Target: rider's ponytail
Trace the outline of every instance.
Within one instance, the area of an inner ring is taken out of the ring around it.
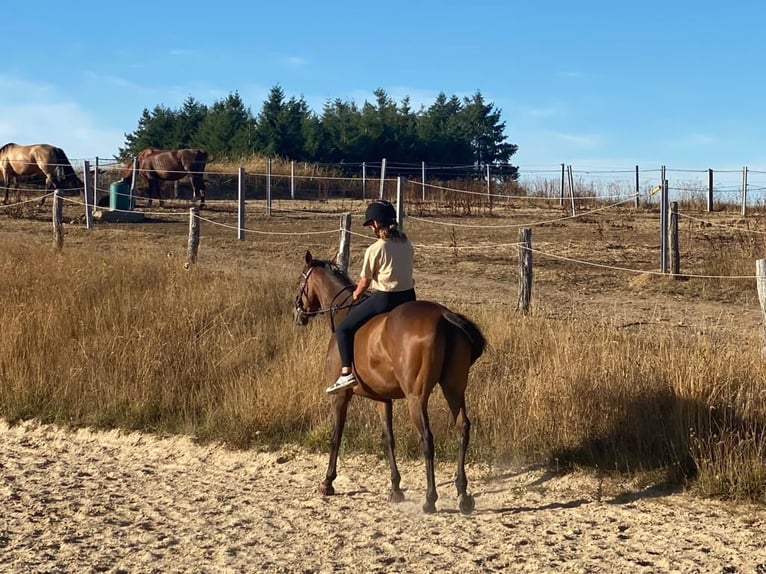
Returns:
[[[400,231],[397,223],[393,223],[386,226],[382,226],[378,228],[378,237],[387,240],[404,241],[408,240],[406,234]]]

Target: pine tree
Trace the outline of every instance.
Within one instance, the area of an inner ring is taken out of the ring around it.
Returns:
[[[207,150],[217,157],[237,158],[253,153],[254,148],[253,143],[254,120],[250,111],[244,104],[238,92],[230,93],[224,100],[215,102],[209,109],[204,119],[201,123],[194,139],[198,146]]]

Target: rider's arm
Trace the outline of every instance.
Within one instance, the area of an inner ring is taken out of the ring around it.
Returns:
[[[352,296],[355,301],[367,290],[371,283],[371,279],[364,277],[360,277],[359,281],[354,291]]]

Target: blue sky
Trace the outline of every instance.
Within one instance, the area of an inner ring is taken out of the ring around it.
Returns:
[[[288,97],[303,97],[318,114],[326,100],[374,101],[373,91],[380,87],[398,102],[408,95],[415,109],[432,104],[439,92],[469,97],[478,90],[501,111],[509,142],[520,147],[511,162],[525,172],[567,163],[582,169],[654,168],[664,164],[673,169],[766,169],[764,68],[766,45],[762,32],[766,3],[658,2],[475,1],[469,5],[427,1],[349,2],[292,2],[263,5],[255,2],[144,2],[87,4],[86,8],[43,0],[17,4],[4,12],[0,46],[5,59],[0,71],[0,143],[52,143],[63,147],[72,159],[110,158],[124,142],[124,134],[135,130],[142,110],[160,104],[175,108],[189,95],[209,105],[236,90],[256,114],[272,86],[280,85]]]

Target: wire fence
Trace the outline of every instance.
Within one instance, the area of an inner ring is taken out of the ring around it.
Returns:
[[[578,178],[566,181],[563,163],[558,169],[541,169],[523,176],[520,181],[496,182],[491,179],[443,182],[404,178],[402,188],[407,219],[425,226],[484,231],[494,235],[502,231],[558,225],[624,209],[638,199],[643,209],[653,209],[659,200],[654,192],[663,170],[571,170]],[[240,171],[206,170],[205,177],[209,184],[208,201],[227,205],[216,210],[230,213],[231,219],[211,218],[204,214],[198,215],[200,221],[242,235],[289,237],[340,234],[344,230],[330,219],[344,211],[361,216],[366,201],[375,197],[396,198],[397,178],[379,179],[296,172],[294,164],[282,163],[279,170],[246,172],[242,183]],[[763,236],[766,232],[747,224],[733,224],[706,217],[698,196],[711,192],[711,170],[665,170],[669,190],[689,206],[680,216],[697,224],[716,228],[723,233]],[[246,202],[280,201],[279,207],[268,206],[267,214],[296,219],[317,218],[327,220],[325,229],[306,231],[277,231],[244,224],[237,216],[235,202],[243,189]],[[76,161],[72,164],[77,171],[94,183],[94,193],[87,203],[83,198],[65,198],[68,204],[84,211],[93,206],[107,208],[106,200],[115,193],[113,185],[124,176],[126,167],[114,161]],[[739,189],[732,183],[712,186],[719,210],[739,208],[739,201],[747,195],[750,205],[762,205],[766,182],[766,172],[744,168],[739,172],[732,170],[721,175],[740,177]],[[189,216],[184,207],[193,204],[184,195],[183,183],[170,184],[176,209],[154,209],[142,204],[136,208],[148,217],[185,221]],[[599,267],[626,273],[660,273],[655,269],[609,265],[558,252],[553,248],[537,248],[533,251],[540,256],[589,267]],[[526,208],[546,208],[554,210],[546,215],[536,215],[515,223],[504,223],[501,219],[489,221],[485,217],[470,219],[472,215],[486,216],[499,209]],[[0,207],[0,216],[28,208],[48,196],[39,183],[18,188],[19,195],[31,195]],[[519,243],[505,239],[492,244],[462,245],[463,250],[511,249]],[[755,275],[736,275],[684,274],[688,277],[730,279],[753,279]],[[455,250],[448,244],[415,242],[420,250]],[[578,209],[568,213],[560,213],[570,205],[563,201],[567,194],[578,202]],[[726,194],[737,194],[733,201],[725,201]],[[328,205],[328,199],[349,200]],[[351,232],[369,242],[368,236]],[[704,177],[704,184],[692,179]],[[83,172],[87,162],[89,173]]]

